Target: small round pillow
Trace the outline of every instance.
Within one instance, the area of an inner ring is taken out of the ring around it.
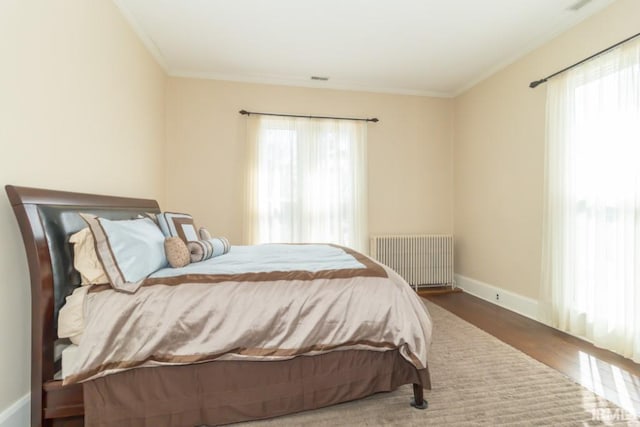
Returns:
[[[191,261],[191,254],[185,242],[179,237],[169,237],[164,240],[164,245],[166,257],[171,267],[176,268],[187,266]]]
[[[208,230],[204,227],[200,227],[199,232],[200,241],[201,240],[208,240],[212,239],[212,236]]]

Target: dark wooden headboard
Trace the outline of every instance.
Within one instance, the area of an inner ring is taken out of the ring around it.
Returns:
[[[131,219],[144,212],[160,212],[159,205],[155,200],[106,196],[13,186],[8,184],[5,189],[16,216],[23,239],[29,267],[31,285],[32,317],[31,417],[33,426],[50,425],[50,418],[56,417],[54,413],[46,407],[46,386],[54,381],[56,366],[54,358],[54,348],[57,337],[57,320],[58,312],[67,297],[80,283],[80,277],[73,267],[73,259],[72,246],[69,242],[69,236],[86,226],[78,213],[85,212],[112,219]]]

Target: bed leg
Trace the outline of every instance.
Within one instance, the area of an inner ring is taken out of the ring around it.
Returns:
[[[417,409],[426,409],[428,406],[428,401],[424,400],[423,393],[423,389],[422,385],[418,384],[413,384],[413,388],[414,396],[411,401],[411,406]]]

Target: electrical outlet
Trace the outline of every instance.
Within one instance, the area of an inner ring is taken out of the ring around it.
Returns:
[[[499,293],[496,293],[496,300],[499,300],[500,298],[500,297]]]

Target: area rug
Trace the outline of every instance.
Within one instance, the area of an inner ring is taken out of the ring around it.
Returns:
[[[389,393],[380,393],[367,398],[320,409],[267,420],[238,424],[249,426],[440,426],[560,426],[624,425],[640,426],[640,419],[579,385],[553,369],[537,361],[436,305],[426,301],[435,326],[429,360],[433,389],[424,393],[430,407],[425,410],[415,410],[408,405],[413,392],[410,385]]]

